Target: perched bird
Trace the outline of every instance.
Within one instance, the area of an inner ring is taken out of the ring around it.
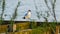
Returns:
[[[31,15],[31,10],[28,10],[28,11],[23,18],[24,19],[30,19]]]

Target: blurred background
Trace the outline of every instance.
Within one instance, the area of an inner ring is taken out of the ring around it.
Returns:
[[[31,14],[31,19],[35,19],[34,20],[43,22],[44,20],[44,18],[40,16],[40,20],[37,16],[37,15],[36,11],[40,13],[41,15],[41,13],[45,15],[43,16],[46,16],[46,11],[48,11],[50,15],[48,18],[48,21],[51,22],[52,22],[54,18],[51,14],[53,12],[49,12],[49,11],[46,5],[44,0],[6,0],[5,3],[5,7],[4,14],[3,15],[4,20],[10,20],[10,18],[11,18],[13,13],[14,13],[15,8],[18,3],[18,1],[20,1],[20,5],[17,10],[17,17],[14,19],[17,21],[28,21],[26,19],[22,19],[25,13],[29,10],[31,10],[32,16]],[[59,5],[60,1],[60,0],[56,0],[55,11],[57,21],[60,22],[60,15],[59,17],[60,13],[60,3]],[[2,0],[0,0],[0,15],[2,12],[2,6],[1,8],[2,4]],[[52,11],[52,7],[50,1],[50,0],[48,0],[48,5]],[[4,16],[6,14],[8,16]],[[37,10],[36,8],[37,6]],[[35,7],[35,5],[36,5],[36,6]]]

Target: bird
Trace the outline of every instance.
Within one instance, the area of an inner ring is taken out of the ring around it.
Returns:
[[[28,10],[28,11],[23,18],[24,19],[30,19],[31,15],[31,10]]]

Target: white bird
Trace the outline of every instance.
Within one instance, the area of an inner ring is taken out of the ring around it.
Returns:
[[[28,10],[28,11],[23,18],[24,19],[30,19],[31,15],[31,10]]]

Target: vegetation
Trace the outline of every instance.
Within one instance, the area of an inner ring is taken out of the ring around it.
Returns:
[[[8,26],[11,26],[10,29],[12,28],[13,30],[13,24],[15,23],[15,19],[17,15],[17,11],[19,6],[20,6],[20,1],[18,1],[18,3],[16,7],[14,12],[10,21],[10,25]]]
[[[3,20],[3,16],[5,8],[5,0],[2,0],[2,12],[0,16],[0,24],[2,24],[4,19]]]
[[[18,10],[18,8],[20,6],[20,1],[19,0],[11,19],[10,19],[10,25],[8,25],[9,27],[8,28],[10,27],[10,30],[12,29],[14,23],[14,21],[17,15],[17,10]],[[2,1],[0,1],[0,2],[2,2],[2,12],[0,16],[0,25],[3,23],[4,19],[3,19],[4,10],[5,10],[5,2],[6,0],[2,0]],[[8,29],[7,29],[6,34],[7,34]],[[5,16],[7,16],[6,14]],[[11,27],[10,26],[11,26]]]
[[[10,23],[13,24],[15,22],[13,22],[15,19],[17,15],[17,11],[19,6],[20,6],[20,1],[18,1],[18,3],[12,16]]]
[[[35,6],[38,19],[42,18],[41,17],[41,16],[45,19],[44,23],[40,25],[40,26],[35,29],[34,27],[33,32],[33,34],[45,34],[42,32],[46,31],[45,32],[50,28],[53,32],[55,34],[55,30],[57,22],[56,16],[55,13],[55,6],[56,0],[54,0],[54,2],[51,1],[53,0],[50,1],[52,6],[52,11],[51,10],[51,9],[48,5],[48,1],[46,0],[44,0],[47,7],[49,11],[44,11],[46,12],[45,13],[48,15],[46,16],[45,14],[39,13],[41,12],[43,11],[38,12],[40,11],[38,11],[38,8],[35,2],[35,0],[34,1]],[[48,20],[49,16],[50,16],[49,12],[50,12],[51,14],[54,18],[53,22],[49,23]],[[52,13],[51,12],[52,12],[54,12]],[[33,26],[33,25],[32,24],[32,26]],[[34,32],[34,30],[35,30],[35,31]]]
[[[30,22],[31,24],[30,24],[30,27],[33,31],[32,31],[32,34],[44,34],[44,32],[46,32],[49,31],[50,28],[53,32],[55,34],[55,29],[57,24],[57,19],[56,19],[56,15],[55,15],[55,3],[56,3],[56,0],[54,0],[54,2],[52,2],[52,0],[50,0],[51,6],[52,6],[52,11],[51,11],[51,8],[48,6],[48,1],[47,0],[44,0],[47,7],[48,8],[48,11],[45,11],[45,14],[42,13],[42,11],[38,11],[38,8],[35,2],[35,0],[34,0],[34,4],[36,9],[37,18],[40,20],[41,17],[43,17],[45,20],[44,23],[41,23],[40,26],[37,26],[37,22],[35,22],[34,20],[32,22]],[[19,6],[20,6],[20,1],[18,1],[18,3],[14,11],[13,15],[12,15],[12,18],[10,19],[10,26],[13,27],[13,24],[16,23],[14,21],[16,19],[17,16],[17,11]],[[5,10],[5,0],[2,0],[3,2],[2,2],[2,12],[0,16],[0,26],[3,22],[4,18],[3,18],[4,10]],[[50,17],[49,11],[54,18],[53,22],[50,23],[48,22],[48,19]],[[46,16],[45,14],[47,14]],[[18,30],[18,27],[17,30]],[[52,12],[54,12],[52,13]]]

